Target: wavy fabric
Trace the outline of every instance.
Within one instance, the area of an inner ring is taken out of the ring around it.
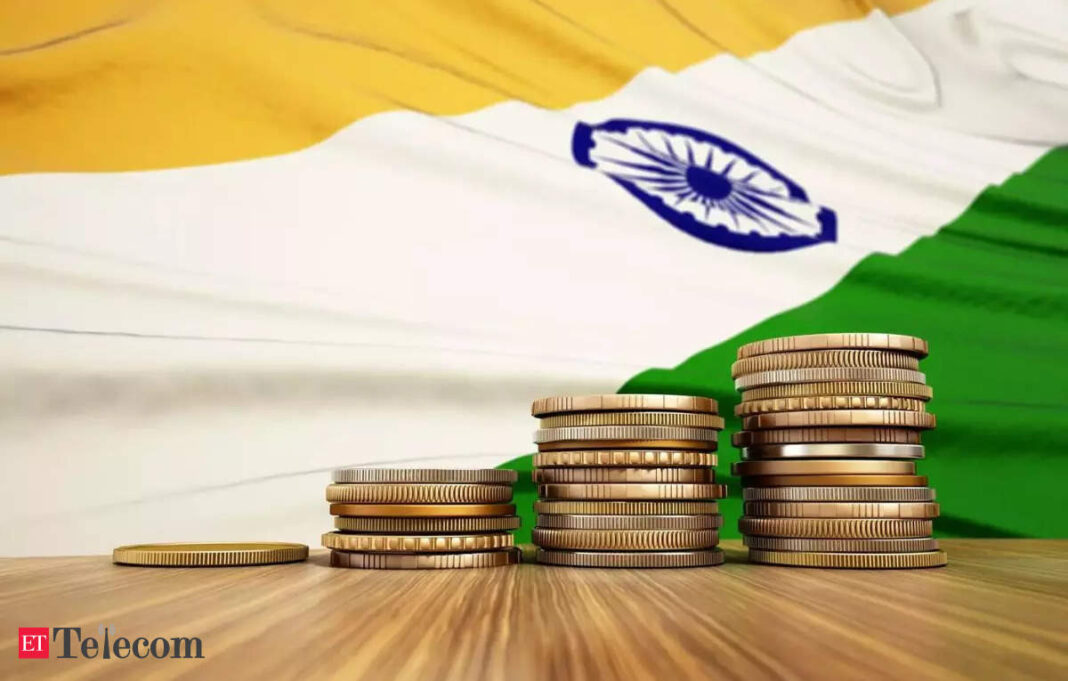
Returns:
[[[798,31],[829,22],[860,18],[877,8],[893,14],[921,5],[922,0],[772,2],[762,8],[745,0],[648,2],[644,0],[488,0],[472,3],[461,0],[322,0],[312,3],[291,0],[57,0],[43,12],[35,0],[13,0],[0,5],[0,151],[0,172],[137,170],[223,162],[289,152],[320,142],[354,121],[388,111],[416,111],[431,115],[458,115],[510,100],[554,110],[612,94],[647,67],[676,71],[724,52],[742,56],[776,47]]]
[[[989,482],[1022,481],[993,450],[1016,445],[1014,423],[1037,429],[1063,422],[1064,396],[1039,379],[1059,376],[1064,333],[1063,152],[1050,150],[1068,139],[1063,13],[1044,2],[938,2],[919,8],[849,3],[609,3],[507,3],[451,4],[101,3],[55,13],[3,7],[26,21],[0,21],[0,165],[0,280],[0,437],[5,475],[0,478],[0,554],[103,552],[123,542],[236,538],[313,541],[330,523],[322,493],[327,470],[340,465],[495,466],[530,451],[532,397],[624,389],[713,393],[729,413],[729,354],[743,340],[788,333],[865,328],[923,335],[935,349],[926,363],[940,419],[924,466],[945,505],[947,533],[1057,535],[1067,530],[1049,511],[1060,489],[1032,481],[1027,504],[988,503]],[[1056,437],[1030,433],[1020,469],[1030,475],[1055,464]]]

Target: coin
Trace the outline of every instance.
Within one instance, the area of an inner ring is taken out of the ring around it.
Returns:
[[[786,566],[808,567],[886,569],[940,567],[947,564],[947,555],[941,551],[935,551],[904,553],[830,553],[808,552],[784,552],[749,549],[749,562]]]
[[[918,337],[894,334],[872,333],[826,333],[781,337],[752,342],[738,348],[737,357],[743,358],[772,353],[834,349],[868,349],[901,352],[920,358],[926,357],[928,353],[928,342]]]
[[[774,399],[820,396],[876,396],[895,397],[924,400],[930,400],[934,394],[931,387],[923,384],[898,381],[826,381],[822,382],[776,385],[772,385],[746,390],[741,397],[743,402]]]
[[[322,545],[327,548],[350,551],[365,552],[436,553],[482,551],[502,549],[514,546],[513,536],[508,533],[496,533],[465,535],[448,535],[428,536],[325,533],[322,537]]]
[[[455,534],[506,531],[517,529],[521,523],[519,516],[447,517],[420,518],[416,517],[349,517],[339,516],[334,518],[335,529],[348,532],[415,534]]]
[[[919,358],[898,352],[870,350],[817,350],[766,354],[737,360],[732,365],[732,378],[759,372],[802,368],[843,367],[894,368],[900,369],[919,370]]]
[[[900,553],[933,551],[939,548],[937,540],[930,538],[868,539],[813,539],[747,536],[742,538],[746,546],[755,549],[778,551],[824,552],[847,553]]]
[[[701,453],[715,452],[718,446],[716,441],[709,441],[642,439],[644,440],[575,440],[545,443],[538,444],[538,452],[545,452],[579,450],[623,450],[627,449],[642,450],[694,450]]]
[[[876,426],[903,428],[930,429],[935,427],[935,415],[925,412],[882,410],[824,410],[822,411],[805,411],[772,413],[749,416],[742,419],[742,427],[748,430],[809,427]]]
[[[515,470],[489,469],[393,469],[352,467],[336,469],[332,474],[332,481],[336,483],[439,483],[504,484],[514,484],[519,477]]]
[[[714,399],[704,397],[673,395],[632,394],[608,394],[604,395],[564,396],[543,398],[534,401],[531,412],[535,417],[568,412],[630,411],[674,411],[708,413],[718,413],[718,405]]]
[[[413,484],[401,483],[391,484],[346,483],[328,485],[326,489],[326,500],[330,502],[354,503],[498,503],[511,501],[513,488],[509,485],[463,484]]]
[[[917,430],[881,427],[813,427],[811,428],[786,428],[774,430],[740,431],[732,434],[732,444],[737,447],[744,447],[781,444],[824,443],[921,444],[921,433]]]
[[[860,367],[821,367],[817,368],[777,370],[749,374],[735,378],[735,388],[741,391],[773,385],[792,384],[803,384],[819,382],[859,381],[872,381],[907,382],[925,384],[927,379],[922,372],[902,369],[891,369]]]
[[[152,567],[201,567],[248,566],[296,562],[305,560],[308,555],[308,547],[302,544],[278,542],[222,542],[218,543],[168,543],[127,545],[113,549],[113,562],[119,564]]]
[[[592,426],[590,427],[579,427],[540,429],[534,433],[534,442],[538,444],[575,440],[676,440],[710,442],[716,442],[718,435],[717,430],[706,428],[691,428],[660,426]]]
[[[602,530],[694,530],[719,529],[722,525],[723,520],[721,515],[702,514],[698,515],[587,515],[565,514],[538,514],[537,519],[537,526],[544,528],[563,529]]]
[[[883,502],[813,502],[749,501],[744,504],[744,512],[747,516],[758,517],[829,518],[862,518],[925,519],[939,517],[939,505],[935,503]]]
[[[494,567],[517,564],[519,560],[519,552],[515,548],[494,551],[435,554],[399,554],[354,552],[331,550],[331,567],[337,567],[371,569],[449,569]]]
[[[634,551],[620,552],[591,552],[548,550],[539,548],[537,552],[537,562],[541,564],[576,567],[629,568],[669,568],[696,567],[720,565],[724,560],[724,555],[719,549],[669,552],[638,552]]]
[[[928,487],[840,487],[747,487],[742,489],[743,499],[747,501],[791,501],[808,502],[812,501],[869,502],[932,502],[935,498],[935,490]]]
[[[461,517],[484,516],[514,516],[516,512],[515,504],[369,504],[335,503],[330,505],[330,515],[345,516],[382,517]]]
[[[718,532],[714,530],[613,530],[555,529],[535,527],[532,534],[533,543],[544,548],[572,550],[615,551],[660,551],[683,550],[711,548],[718,543]]]
[[[765,445],[742,448],[742,458],[746,460],[827,458],[868,458],[891,459],[924,459],[924,447],[920,445],[910,445],[867,443],[811,443],[806,444]]]
[[[718,499],[727,496],[727,489],[725,485],[707,484],[652,484],[634,483],[632,484],[543,484],[538,486],[538,496],[543,499],[586,500],[653,500]]]
[[[611,468],[607,467],[589,468],[569,467],[565,468],[535,468],[531,475],[535,483],[711,483],[715,481],[714,472],[709,468]]]
[[[870,459],[848,460],[832,460],[809,459],[799,460],[745,461],[734,463],[731,468],[732,474],[739,476],[782,475],[892,474],[897,475],[914,475],[916,471],[914,461],[904,461]]]
[[[744,516],[739,519],[739,530],[744,535],[770,536],[800,538],[905,538],[930,537],[934,521],[911,519],[838,519],[794,518],[757,518]]]
[[[578,450],[576,451],[558,451],[537,453],[533,457],[533,466],[538,467],[563,467],[567,466],[588,467],[595,466],[628,467],[708,467],[718,465],[715,453],[707,452],[657,450]]]
[[[539,514],[618,515],[682,515],[719,514],[718,502],[692,501],[580,501],[539,500],[534,502],[534,511]]]
[[[724,425],[723,417],[713,414],[678,412],[595,412],[563,414],[542,418],[539,425],[543,430],[564,427],[621,426],[626,425],[723,429]]]
[[[765,487],[779,487],[802,486],[806,487],[821,486],[881,486],[892,487],[896,486],[915,487],[926,486],[928,481],[927,476],[909,475],[884,475],[878,474],[858,475],[836,474],[832,475],[770,475],[746,477],[742,478],[742,486]]]
[[[842,409],[870,409],[912,411],[923,412],[927,403],[918,399],[882,396],[862,395],[817,395],[744,401],[734,407],[735,416],[749,416],[764,413]]]

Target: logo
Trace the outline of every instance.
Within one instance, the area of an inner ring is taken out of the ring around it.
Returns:
[[[18,659],[45,659],[49,657],[49,629],[45,627],[18,627]]]
[[[197,637],[153,637],[139,636],[132,638],[119,635],[116,627],[100,625],[96,629],[100,637],[83,635],[81,627],[20,627],[18,631],[18,658],[23,659],[46,659],[50,657],[50,641],[55,644],[56,659],[91,658],[110,659],[143,658],[179,658],[183,659],[204,658],[202,640]]]
[[[751,153],[729,141],[700,130],[663,123],[635,120],[615,119],[594,126],[579,122],[573,133],[572,152],[576,162],[607,175],[667,222],[696,238],[732,249],[763,252],[784,251],[836,241],[836,214],[831,209],[811,203],[805,191],[797,183]]]

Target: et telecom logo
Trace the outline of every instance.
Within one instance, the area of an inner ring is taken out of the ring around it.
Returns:
[[[82,634],[81,627],[18,627],[18,659],[47,659],[51,657],[50,648],[55,648],[55,659],[93,658],[108,659],[146,658],[163,659],[204,659],[202,640],[198,637],[157,637],[151,638],[140,636],[132,639],[117,635],[117,627],[98,625],[98,632],[103,639]]]
[[[49,628],[45,627],[20,627],[18,631],[18,657],[21,659],[40,659],[49,657]]]

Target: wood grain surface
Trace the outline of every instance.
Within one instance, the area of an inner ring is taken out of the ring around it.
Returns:
[[[492,679],[557,681],[567,679],[1062,679],[1068,677],[1068,540],[944,540],[951,562],[949,568],[911,571],[835,571],[748,565],[738,542],[725,542],[730,562],[722,568],[608,571],[528,565],[478,570],[400,572],[330,569],[321,550],[308,563],[254,568],[152,569],[114,566],[106,557],[3,559],[0,563],[0,678],[99,679]],[[39,660],[17,660],[17,627],[76,626],[96,637],[99,625],[112,625],[120,636],[197,636],[203,640],[204,660],[56,659]]]

